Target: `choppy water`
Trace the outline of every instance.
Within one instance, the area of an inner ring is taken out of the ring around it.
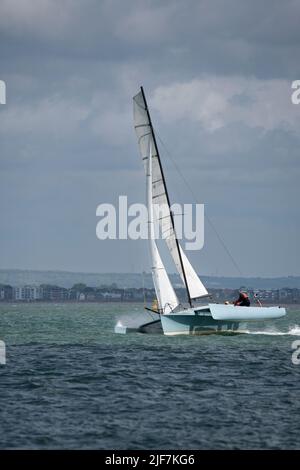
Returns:
[[[7,343],[7,364],[0,367],[0,448],[52,448],[149,449],[154,448],[167,449],[300,448],[300,365],[292,365],[292,341],[300,339],[300,310],[290,312],[288,316],[267,328],[253,329],[248,334],[233,336],[183,337],[168,337],[157,335],[117,335],[112,332],[118,318],[136,316],[143,310],[140,305],[96,304],[49,304],[5,305],[0,306],[0,338]]]

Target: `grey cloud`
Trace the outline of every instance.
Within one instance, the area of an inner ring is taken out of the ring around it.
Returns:
[[[37,3],[30,0],[23,1],[21,9],[18,1],[5,1],[1,5],[1,54],[19,54],[21,50],[26,57],[36,56],[42,58],[44,54],[48,56],[100,60],[116,59],[120,61],[136,60],[147,61],[152,58],[154,67],[170,68],[175,73],[184,66],[197,73],[253,74],[262,77],[280,77],[297,73],[299,66],[295,56],[299,50],[300,36],[297,19],[299,15],[299,3],[294,1],[241,2],[237,0],[224,1],[220,0],[189,1],[183,2],[176,1],[156,2],[138,1],[126,2],[118,0],[98,2],[94,0],[73,2],[65,1],[42,1]]]
[[[156,128],[173,155],[176,164],[192,188],[199,202],[203,202],[235,256],[246,269],[244,274],[299,274],[299,262],[293,254],[298,253],[299,213],[299,108],[291,104],[289,82],[300,78],[299,50],[300,32],[298,25],[299,1],[242,2],[238,0],[170,1],[61,1],[5,0],[0,3],[0,76],[7,84],[7,105],[0,108],[0,127],[1,209],[3,214],[0,249],[2,263],[8,267],[104,271],[141,269],[132,243],[99,242],[95,237],[96,207],[100,202],[117,202],[118,194],[128,194],[130,200],[143,202],[145,198],[144,177],[132,127],[132,95],[144,84]],[[207,225],[205,249],[193,255],[196,268],[204,273],[236,274]],[[184,202],[194,200],[161,145],[162,156],[172,199]],[[146,246],[138,243],[142,269],[148,269]],[[211,101],[207,100],[213,82]]]

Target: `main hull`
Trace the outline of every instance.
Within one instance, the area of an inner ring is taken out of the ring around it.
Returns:
[[[169,336],[180,335],[201,335],[217,333],[221,334],[242,333],[246,331],[248,322],[265,321],[272,319],[278,319],[286,314],[285,308],[275,307],[235,307],[231,305],[213,304],[179,311],[175,311],[161,316],[162,329],[164,334]]]
[[[249,323],[273,320],[283,317],[286,313],[285,308],[275,307],[234,307],[233,305],[215,304],[209,304],[207,305],[175,311],[161,315],[157,319],[147,322],[143,321],[142,323],[134,327],[127,327],[120,324],[116,324],[115,332],[124,334],[133,332],[146,333],[162,333],[167,336],[184,335],[232,334],[246,332],[248,328]]]

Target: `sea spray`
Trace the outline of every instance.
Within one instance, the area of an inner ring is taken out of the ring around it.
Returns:
[[[252,330],[254,331],[249,330],[245,330],[244,333],[254,335],[262,335],[281,336],[289,335],[294,336],[300,336],[300,326],[296,325],[293,325],[295,326],[289,328],[288,331],[279,331],[274,329],[270,330],[266,329],[267,330]]]
[[[150,312],[144,311],[142,306],[140,312],[133,312],[129,314],[121,315],[121,316],[117,318],[117,321],[116,326],[132,328],[137,328],[141,325],[154,319]]]

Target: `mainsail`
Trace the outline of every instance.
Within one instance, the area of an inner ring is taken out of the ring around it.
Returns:
[[[148,210],[148,234],[150,246],[152,265],[152,272],[153,280],[160,310],[163,313],[170,313],[179,303],[162,261],[155,241],[154,218],[152,199],[152,157],[151,142],[150,147],[146,177],[147,175],[147,188]]]
[[[162,232],[162,236],[165,240],[176,267],[186,288],[188,297],[190,304],[192,299],[208,295],[207,291],[187,258],[176,237],[173,214],[170,209],[170,204],[155,137],[143,90],[141,87],[141,91],[133,98],[134,108],[134,125],[138,141],[140,152],[145,165],[146,173],[148,169],[149,148],[153,149],[151,154],[152,166],[151,170],[152,178],[152,202],[151,206],[155,205],[159,214],[158,219]]]

